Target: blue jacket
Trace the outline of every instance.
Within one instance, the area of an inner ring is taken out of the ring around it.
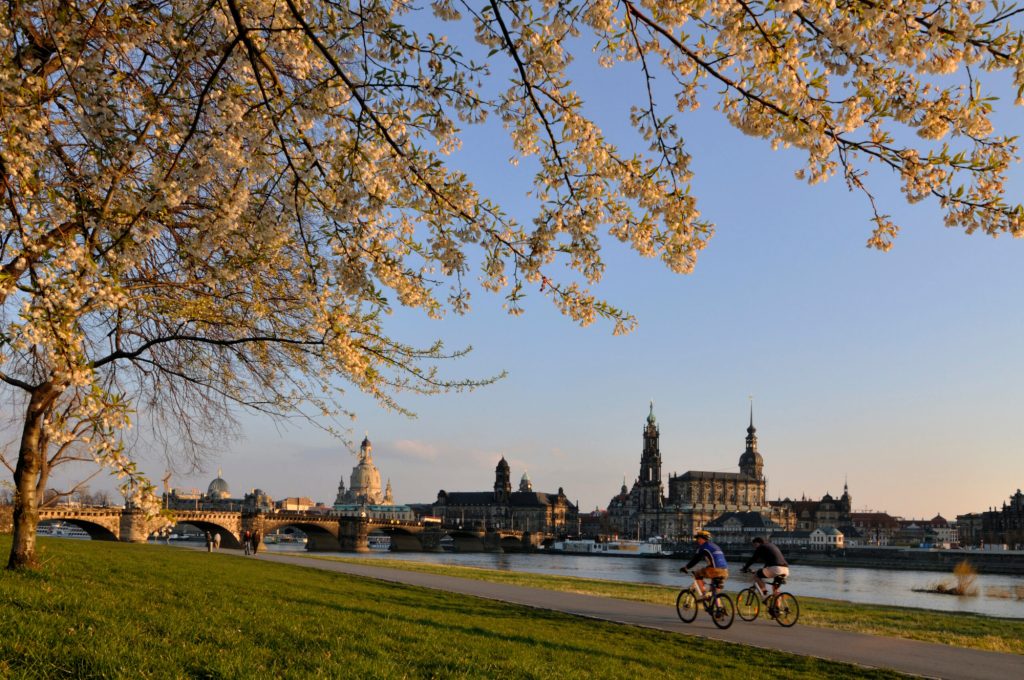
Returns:
[[[712,566],[718,568],[729,568],[724,554],[720,547],[708,540],[704,545],[700,547],[692,559],[687,563],[686,568],[691,569],[698,563],[702,561],[706,562],[706,566]]]

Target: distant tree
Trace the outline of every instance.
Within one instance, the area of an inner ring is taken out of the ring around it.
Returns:
[[[110,492],[106,490],[98,490],[92,493],[90,501],[90,505],[94,507],[109,507],[112,505]]]
[[[436,344],[420,347],[393,338],[384,320],[396,305],[419,309],[434,317],[469,309],[468,277],[504,297],[509,313],[520,313],[527,290],[546,297],[581,325],[605,317],[622,333],[636,323],[630,315],[589,292],[604,274],[601,231],[679,272],[690,272],[713,231],[690,192],[690,159],[673,115],[709,102],[743,132],[806,153],[805,177],[813,183],[840,173],[849,187],[864,193],[873,211],[872,247],[888,249],[897,230],[868,189],[866,162],[894,172],[909,200],[937,199],[949,225],[992,234],[1023,232],[1024,208],[1004,202],[1006,171],[1019,149],[991,125],[992,99],[979,78],[985,71],[1008,69],[1019,97],[1024,80],[1020,9],[999,3],[844,0],[691,2],[603,0],[451,2],[382,1],[258,0],[76,2],[13,0],[0,6],[0,301],[0,377],[20,408],[20,440],[11,456],[16,487],[11,568],[33,565],[39,484],[53,450],[71,443],[134,482],[138,475],[121,438],[134,416],[194,454],[212,433],[224,432],[236,406],[276,415],[341,413],[339,378],[394,408],[402,390],[430,393],[481,384],[439,377],[438,361],[462,355]],[[506,127],[515,155],[533,174],[533,220],[522,224],[484,196],[445,158],[460,146],[460,128],[495,118]],[[604,66],[626,61],[647,87],[631,114],[637,148],[621,150],[607,140],[573,87],[568,64],[592,50]],[[462,44],[446,39],[444,22],[463,22],[473,36]],[[153,506],[151,485],[131,484],[139,504]],[[900,129],[918,133],[914,145],[902,141]]]
[[[53,506],[57,505],[60,499],[61,499],[67,496],[59,490],[54,488],[47,488],[43,490],[40,505],[43,507]]]

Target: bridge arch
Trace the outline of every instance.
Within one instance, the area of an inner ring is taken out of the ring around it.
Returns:
[[[202,532],[209,532],[212,536],[218,532],[221,537],[221,547],[233,549],[242,549],[242,544],[239,538],[230,527],[225,526],[215,521],[207,519],[182,518],[177,521],[176,525],[188,525],[194,527]]]
[[[80,518],[62,517],[61,518],[45,519],[41,519],[38,526],[71,525],[83,530],[88,534],[90,540],[107,541],[119,541],[118,535],[108,527],[100,523],[95,522]]]
[[[306,551],[340,552],[342,548],[338,535],[338,528],[337,521],[314,521],[298,518],[285,518],[276,520],[266,519],[262,522],[261,534],[264,539],[270,533],[289,527],[302,531],[307,536]]]
[[[505,552],[522,552],[526,550],[523,537],[516,535],[502,535],[500,539],[500,548]]]

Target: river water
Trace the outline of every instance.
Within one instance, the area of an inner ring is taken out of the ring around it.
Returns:
[[[870,603],[948,611],[971,612],[1001,617],[1024,618],[1024,596],[1024,576],[978,575],[976,583],[978,594],[970,598],[919,592],[913,590],[931,587],[938,583],[953,583],[953,575],[930,571],[903,571],[840,567],[797,565],[792,567],[787,588],[793,594],[863,603]],[[674,559],[531,553],[424,553],[373,551],[357,555],[363,557],[476,567],[501,570],[675,586],[691,583],[691,578],[677,572],[683,561]],[[740,573],[734,564],[728,590],[737,590],[747,585],[750,577]],[[268,550],[286,552],[303,551],[303,545],[269,545]],[[340,556],[354,557],[353,553],[334,553]]]

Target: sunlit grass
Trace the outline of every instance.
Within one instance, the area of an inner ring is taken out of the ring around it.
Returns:
[[[993,617],[976,614],[943,612],[915,608],[862,604],[800,596],[801,614],[799,624],[941,643],[954,646],[1020,654],[1024,654],[1024,620]],[[679,588],[562,576],[546,575],[427,563],[380,559],[321,557],[329,559],[498,582],[674,606]]]
[[[35,573],[0,572],[0,677],[33,678],[248,678],[252,677],[409,678],[735,678],[739,679],[897,677],[890,673],[671,633],[602,622],[491,601],[293,566],[161,546],[39,539],[45,569]],[[9,550],[10,537],[0,537],[0,552]]]

